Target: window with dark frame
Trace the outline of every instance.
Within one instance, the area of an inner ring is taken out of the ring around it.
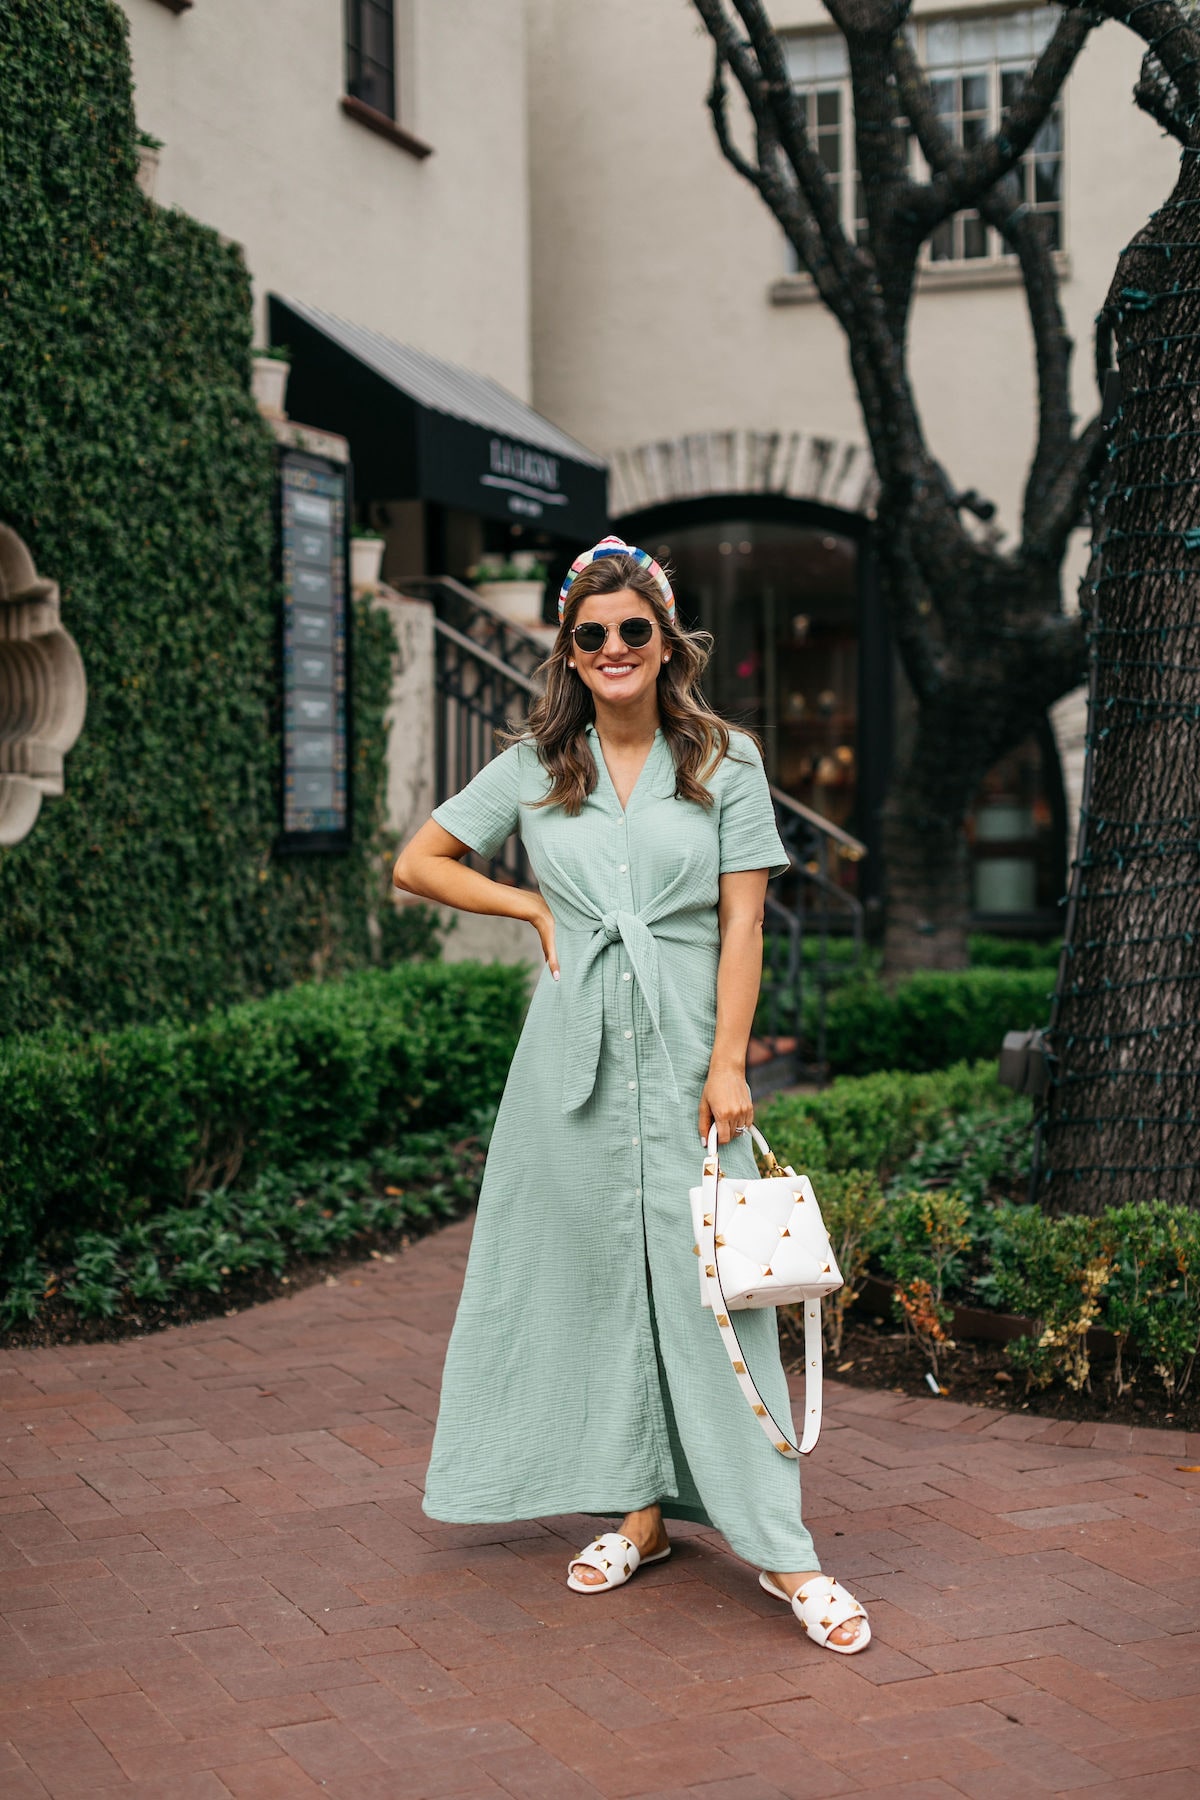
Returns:
[[[394,0],[346,0],[346,86],[348,95],[394,122],[396,116],[396,84]]]

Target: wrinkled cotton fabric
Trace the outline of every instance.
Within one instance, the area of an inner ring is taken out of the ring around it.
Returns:
[[[676,799],[674,761],[661,731],[623,810],[590,727],[598,786],[574,819],[557,807],[535,807],[550,785],[531,742],[510,747],[432,815],[446,830],[487,858],[517,829],[555,921],[561,981],[542,971],[510,1070],[488,1155],[465,1282],[443,1374],[441,1403],[424,1502],[427,1514],[451,1522],[488,1523],[580,1512],[617,1515],[658,1501],[666,1515],[713,1525],[746,1560],[782,1572],[819,1567],[801,1516],[798,1465],[774,1452],[741,1394],[711,1316],[698,1301],[688,1189],[699,1177],[698,1109],[715,1031],[719,877],[726,872],[787,867],[761,760],[752,740],[734,732],[730,753],[709,778],[712,808]],[[790,1417],[773,1310],[743,1313],[738,1332],[762,1397],[777,1418]],[[721,1152],[730,1175],[756,1173],[748,1138]]]

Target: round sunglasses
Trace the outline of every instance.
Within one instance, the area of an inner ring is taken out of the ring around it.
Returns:
[[[610,628],[598,622],[585,622],[571,627],[571,634],[578,649],[586,653],[595,653],[603,650],[607,642]],[[633,616],[620,622],[616,629],[625,644],[633,648],[645,647],[650,641],[653,633],[653,621],[643,616]]]

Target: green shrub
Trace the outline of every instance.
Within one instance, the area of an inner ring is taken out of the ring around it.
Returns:
[[[277,668],[279,595],[273,568],[275,444],[249,393],[252,289],[239,249],[179,211],[152,204],[139,192],[126,17],[114,0],[8,0],[0,9],[0,297],[0,449],[3,455],[2,519],[26,540],[41,575],[61,583],[63,624],[79,645],[89,681],[87,724],[66,761],[64,796],[46,802],[29,837],[0,853],[0,1035],[43,1029],[54,1021],[104,1026],[188,1014],[371,962],[370,916],[389,907],[378,832],[393,635],[384,615],[363,602],[354,611],[353,845],[345,854],[277,856],[281,719]]]
[[[960,1063],[932,1073],[883,1072],[861,1077],[840,1077],[818,1094],[775,1096],[760,1109],[757,1123],[781,1159],[798,1169],[870,1170],[889,1177],[919,1145],[935,1137],[954,1116],[965,1113],[1029,1122],[1029,1104],[999,1085],[994,1061],[975,1064]]]
[[[358,973],[339,983],[308,984],[189,1023],[129,1027],[106,1038],[58,1031],[45,1036],[0,1041],[0,1267],[16,1265],[36,1249],[74,1245],[81,1230],[111,1232],[214,1188],[318,1157],[337,1158],[468,1117],[498,1100],[518,1034],[528,986],[525,968],[431,963]]]
[[[87,1230],[66,1246],[60,1262],[32,1252],[10,1267],[0,1297],[0,1330],[11,1330],[35,1321],[49,1299],[60,1292],[85,1320],[111,1319],[122,1313],[135,1325],[138,1311],[196,1295],[221,1296],[241,1278],[260,1271],[277,1276],[301,1259],[323,1257],[357,1243],[453,1216],[475,1199],[487,1122],[481,1114],[467,1126],[405,1133],[402,1148],[383,1147],[362,1158],[312,1162],[291,1170],[269,1169],[238,1191],[219,1189],[198,1195],[188,1207],[173,1206],[105,1233]]]
[[[956,972],[922,971],[901,980],[891,990],[869,975],[847,982],[829,995],[826,1022],[827,1055],[830,1069],[839,1073],[866,1073],[873,1070],[936,1070],[963,1059],[998,1058],[1004,1032],[1042,1023],[1047,1017],[1054,981],[1050,972],[983,969]]]
[[[1035,1331],[1008,1344],[1008,1354],[1017,1366],[1023,1368],[1032,1384],[1043,1388],[1059,1373],[1077,1390],[1089,1384],[1090,1360],[1087,1333],[1100,1317],[1104,1292],[1113,1272],[1112,1256],[1106,1252],[1098,1221],[1078,1214],[1052,1218],[1033,1206],[998,1208],[990,1244],[990,1272],[976,1286],[1003,1309],[1034,1320]]]
[[[1053,975],[1057,968],[1061,950],[1061,939],[1042,941],[1012,939],[984,934],[972,934],[968,940],[968,955],[971,968],[993,968],[1027,970],[1047,970]]]
[[[839,1173],[823,1171],[817,1176],[818,1201],[844,1285],[825,1300],[822,1309],[822,1329],[831,1355],[840,1356],[847,1313],[858,1297],[872,1257],[880,1241],[883,1226],[885,1201],[876,1176],[859,1170]],[[787,1310],[798,1313],[801,1308]]]
[[[1148,1358],[1172,1399],[1184,1393],[1190,1384],[1200,1347],[1200,1213],[1188,1208],[1158,1201],[1107,1209],[1098,1222],[1100,1240],[1112,1271],[1104,1293],[1103,1323],[1116,1334],[1118,1351],[1114,1383],[1119,1394],[1128,1384],[1126,1354]]]
[[[1031,1104],[1001,1090],[1007,1098],[995,1111],[978,1106],[950,1117],[930,1138],[920,1143],[897,1170],[894,1183],[899,1188],[954,1186],[978,1218],[980,1208],[1000,1197],[1023,1198],[1028,1188],[1032,1156]]]
[[[927,1357],[936,1378],[940,1349],[948,1344],[953,1313],[946,1296],[964,1287],[972,1238],[969,1228],[970,1207],[957,1190],[945,1191],[914,1191],[890,1198],[880,1257],[881,1268],[894,1284],[894,1305],[907,1333]]]

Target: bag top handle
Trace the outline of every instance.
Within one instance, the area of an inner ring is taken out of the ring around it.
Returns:
[[[765,1138],[755,1124],[750,1124],[749,1131],[758,1150],[766,1161],[768,1175],[785,1174],[784,1170],[778,1163]],[[708,1134],[706,1154],[711,1158],[717,1155],[718,1146],[717,1141],[718,1128],[715,1120]]]

